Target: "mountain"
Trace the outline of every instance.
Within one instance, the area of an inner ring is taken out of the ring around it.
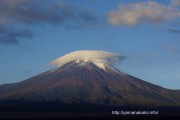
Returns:
[[[109,105],[117,106],[126,105],[151,106],[180,106],[180,90],[172,90],[168,89],[152,84],[129,75],[121,72],[112,66],[108,64],[102,63],[95,63],[88,61],[75,60],[77,61],[72,61],[65,64],[63,66],[57,67],[49,71],[43,73],[36,76],[23,81],[17,83],[0,85],[0,101],[16,100],[21,101],[47,102],[58,102],[68,104],[80,104],[84,103],[88,104]]]

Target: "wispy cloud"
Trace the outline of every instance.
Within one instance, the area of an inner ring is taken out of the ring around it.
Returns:
[[[169,4],[170,5],[166,5],[153,1],[149,1],[145,2],[139,3],[120,4],[117,10],[114,10],[109,13],[108,16],[109,23],[116,26],[123,25],[128,25],[132,26],[137,25],[143,23],[151,23],[156,24],[165,22],[170,21],[176,18],[180,17],[180,10],[173,6]]]
[[[180,6],[180,0],[171,0],[172,5],[179,6]]]
[[[31,70],[27,70],[26,69],[25,74],[28,75],[32,74],[32,71]]]
[[[172,33],[179,34],[180,33],[180,29],[177,29],[173,27],[168,27],[167,30]]]
[[[179,49],[173,45],[169,44],[165,46],[166,50],[167,50],[173,53],[179,53]]]
[[[33,31],[30,29],[28,29],[29,26],[38,25],[48,24],[52,25],[71,26],[75,26],[83,28],[95,25],[97,21],[97,17],[94,15],[92,11],[87,9],[81,8],[78,9],[71,5],[66,4],[60,0],[53,0],[55,1],[49,0],[0,0],[0,43],[12,44],[13,43],[18,43],[19,38],[24,37],[29,38],[33,37]]]

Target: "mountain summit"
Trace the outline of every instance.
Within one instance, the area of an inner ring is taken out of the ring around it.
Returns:
[[[32,101],[48,101],[65,103],[69,104],[71,103],[75,104],[84,103],[92,104],[113,105],[119,106],[122,105],[138,105],[169,106],[180,105],[180,91],[176,90],[171,90],[155,85],[136,78],[127,74],[121,72],[112,66],[108,64],[100,63],[102,64],[95,64],[94,62],[88,61],[78,60],[74,60],[76,61],[71,61],[66,63],[51,70],[28,79],[21,82],[11,84],[1,85],[0,88],[0,100],[9,100]]]

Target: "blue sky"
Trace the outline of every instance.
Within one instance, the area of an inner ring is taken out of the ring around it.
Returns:
[[[144,0],[76,0],[52,0],[54,1],[46,0],[14,0],[13,2],[9,0],[1,0],[0,3],[0,71],[0,84],[12,83],[21,81],[33,76],[53,68],[46,64],[51,61],[70,52],[78,50],[102,50],[121,54],[127,57],[115,66],[119,69],[119,70],[146,81],[164,87],[172,89],[180,89],[180,25],[180,2],[177,0],[156,0],[152,1]]]

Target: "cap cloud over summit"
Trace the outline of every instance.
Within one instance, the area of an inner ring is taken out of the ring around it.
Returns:
[[[124,59],[124,56],[123,56],[119,54],[109,52],[98,50],[81,50],[73,52],[72,52],[56,59],[48,64],[53,65],[61,66],[70,62],[74,61],[78,61],[78,60],[87,62],[91,62],[97,64],[99,63],[108,64],[112,65],[113,63],[118,62],[123,59]]]

